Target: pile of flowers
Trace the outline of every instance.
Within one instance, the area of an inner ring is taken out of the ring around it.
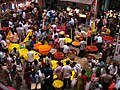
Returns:
[[[56,52],[54,55],[55,59],[60,60],[64,58],[64,54],[61,52]]]
[[[78,47],[76,46],[80,46],[80,42],[78,41],[74,41],[73,40],[72,45]]]
[[[90,53],[98,52],[98,48],[94,45],[89,45],[91,46],[87,46],[86,49],[87,52],[92,52]]]
[[[63,82],[60,80],[55,80],[52,85],[54,88],[58,88],[58,89],[62,87],[63,87]]]
[[[46,55],[50,52],[51,48],[51,46],[49,45],[40,45],[39,47],[39,51],[41,55]]]
[[[104,41],[107,41],[113,43],[114,42],[114,38],[113,38],[110,36],[104,36],[102,37]]]

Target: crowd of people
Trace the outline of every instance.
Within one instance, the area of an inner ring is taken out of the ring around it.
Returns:
[[[2,23],[2,27],[9,27],[5,29],[7,30],[2,30],[0,36],[0,83],[2,84],[0,87],[1,90],[7,90],[5,86],[9,86],[13,87],[17,90],[21,90],[21,87],[24,81],[28,89],[30,89],[32,83],[41,84],[41,90],[53,90],[55,89],[52,84],[54,80],[53,77],[55,73],[59,80],[63,81],[63,87],[60,89],[64,90],[66,88],[73,88],[73,86],[75,90],[120,90],[120,66],[117,62],[107,63],[107,57],[114,55],[113,49],[115,50],[114,42],[109,41],[104,41],[102,37],[105,36],[110,36],[113,38],[115,43],[116,41],[115,35],[119,32],[119,19],[116,11],[109,11],[109,13],[104,13],[103,16],[96,18],[90,13],[87,12],[85,26],[87,27],[87,31],[81,30],[82,24],[83,26],[82,20],[79,16],[79,12],[85,14],[85,11],[81,11],[78,9],[73,9],[69,7],[69,9],[64,9],[60,11],[56,10],[49,10],[45,9],[41,12],[39,8],[36,3],[32,3],[30,7],[19,8],[18,10],[9,12],[13,15],[11,17],[7,17]],[[58,66],[53,70],[51,66],[51,60],[53,59],[51,51],[47,56],[40,56],[39,60],[34,58],[34,53],[30,51],[34,49],[34,44],[40,42],[44,45],[47,44],[52,45],[52,49],[63,53],[65,57],[70,51],[70,43],[68,44],[65,39],[66,37],[76,41],[80,42],[79,48],[79,54],[76,55],[77,57],[82,58],[86,55],[86,47],[89,45],[94,45],[98,48],[98,52],[103,56],[99,59],[93,58],[88,58],[89,65],[88,69],[92,71],[89,79],[86,75],[86,71],[80,64],[75,61],[67,60],[65,66],[59,60],[57,64]],[[28,49],[27,57],[28,55],[28,61],[24,62],[24,58],[20,57],[20,53],[15,46],[12,51],[8,51],[9,43],[17,43],[19,44],[24,41],[31,30],[33,34],[28,37],[28,41],[24,42],[25,47]],[[75,72],[73,80],[71,81],[72,72],[74,69],[74,73]],[[78,36],[82,38],[82,41],[79,40]],[[61,31],[64,34],[60,34]]]

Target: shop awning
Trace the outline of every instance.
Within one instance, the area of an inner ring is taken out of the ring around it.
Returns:
[[[58,0],[60,1],[64,1],[73,2],[85,4],[93,4],[91,3],[95,0]]]

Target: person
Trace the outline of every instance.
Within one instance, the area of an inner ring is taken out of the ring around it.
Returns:
[[[99,36],[95,38],[95,39],[97,43],[98,51],[101,52],[102,52],[102,46],[103,40],[100,34],[97,35]]]
[[[59,39],[58,43],[59,43],[60,48],[62,48],[64,46],[65,42],[65,39],[63,34]]]
[[[39,83],[39,76],[35,73],[34,69],[33,69],[30,75],[30,78],[31,84],[33,83],[37,83],[35,84]]]
[[[65,89],[67,85],[67,81],[70,89],[71,86],[71,82],[70,78],[72,74],[72,69],[69,65],[70,63],[69,59],[67,62],[66,60],[66,65],[62,67],[63,78],[64,86],[63,84],[63,89]]]
[[[113,64],[111,64],[108,68],[110,71],[111,76],[112,75],[116,75],[118,70],[118,69],[117,65],[114,61]]]
[[[1,43],[2,48],[2,52],[3,52],[7,53],[8,51],[8,46],[5,40],[5,37],[3,37],[0,43]]]
[[[77,84],[77,90],[84,90],[85,88],[86,80],[86,76],[83,74],[85,74],[85,70],[82,70],[82,72],[78,74],[77,81],[78,79]]]
[[[53,76],[53,71],[51,67],[50,68],[50,64],[47,64],[44,69],[45,79],[46,77],[44,85],[46,85],[45,89],[43,90],[52,90],[52,86]]]
[[[103,90],[108,90],[108,87],[111,85],[112,81],[112,76],[110,74],[110,70],[108,69],[106,69],[106,73],[101,75],[100,78],[100,82],[103,87]]]
[[[14,50],[11,52],[11,55],[16,56],[16,58],[19,58],[20,53],[19,52],[16,47],[12,49]]]
[[[20,90],[22,83],[22,78],[19,72],[18,71],[15,77],[17,78],[15,78],[16,82],[16,89],[19,90]]]
[[[88,31],[87,35],[88,34],[87,44],[90,45],[91,45],[92,32],[90,27],[89,27]]]
[[[79,72],[80,74],[82,70],[82,66],[81,65],[76,63],[77,62],[73,62],[73,66],[75,66],[73,68],[75,72],[76,76],[78,76]]]
[[[24,71],[24,76],[25,82],[28,88],[30,88],[30,74],[32,70],[32,68],[29,62],[28,64],[27,62],[26,67]]]
[[[31,65],[34,60],[34,53],[30,50],[32,49],[28,48],[28,54],[27,52],[28,57],[28,61],[29,63],[30,61]]]
[[[32,39],[32,36],[29,36],[28,45],[31,49],[34,47],[34,43]]]
[[[16,29],[19,39],[19,42],[23,41],[24,37],[25,39],[25,35],[24,28],[22,26],[22,24],[19,24],[17,28]]]
[[[66,54],[70,51],[70,49],[68,45],[69,44],[66,44],[62,46],[63,50],[63,53]]]
[[[52,34],[52,39],[54,40],[55,39],[55,35],[58,36],[58,34],[55,29]]]
[[[58,44],[59,39],[57,35],[55,35],[54,38],[54,46],[53,44],[54,48],[58,49],[59,47],[59,42]]]
[[[14,29],[13,20],[11,18],[9,21],[9,26],[11,31],[15,31],[12,29]]]
[[[116,76],[115,88],[118,90],[120,90],[120,68],[118,68],[118,72]]]
[[[58,76],[58,79],[62,80],[62,66],[63,66],[61,62],[58,62],[58,66],[54,69],[55,74]]]
[[[80,47],[79,56],[82,58],[84,56],[86,45],[87,47],[87,41],[86,43],[85,38],[83,38],[83,39],[80,43]]]

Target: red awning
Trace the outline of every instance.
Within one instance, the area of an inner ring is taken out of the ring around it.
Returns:
[[[60,1],[64,1],[73,2],[85,4],[92,4],[94,0],[58,0]]]

